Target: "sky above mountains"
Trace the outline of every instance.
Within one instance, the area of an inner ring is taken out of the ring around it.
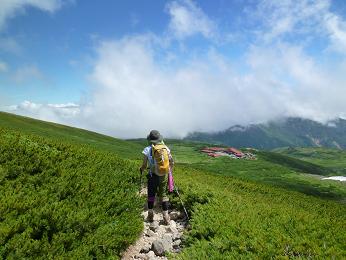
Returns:
[[[346,3],[342,0],[232,0],[195,1],[189,0],[165,1],[115,1],[107,0],[93,1],[71,0],[0,0],[0,110],[84,128],[123,138],[144,137],[152,129],[160,129],[164,136],[181,137],[192,131],[213,131],[225,129],[234,124],[257,123],[283,116],[300,116],[323,122],[336,117],[346,117]]]

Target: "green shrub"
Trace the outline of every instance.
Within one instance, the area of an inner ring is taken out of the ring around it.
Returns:
[[[27,136],[16,132],[0,129],[0,258],[18,259],[22,258],[43,259],[60,257],[78,259],[119,257],[121,252],[129,245],[133,243],[143,228],[140,214],[142,207],[142,200],[135,194],[138,188],[136,180],[137,168],[133,162],[121,159],[110,153],[97,152],[85,146],[63,143],[33,136]]]
[[[346,257],[346,243],[345,222],[346,209],[345,205],[331,201],[320,199],[310,196],[264,185],[248,182],[225,176],[213,175],[189,168],[183,169],[177,168],[175,174],[175,181],[180,187],[182,198],[191,214],[190,229],[184,237],[184,248],[181,254],[174,257],[180,259],[263,259],[280,258],[284,259],[293,258],[342,259]]]

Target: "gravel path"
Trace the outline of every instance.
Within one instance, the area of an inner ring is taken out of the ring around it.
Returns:
[[[154,211],[154,221],[151,223],[146,220],[148,213],[146,209],[142,212],[144,229],[139,239],[124,252],[122,259],[126,260],[131,259],[145,259],[149,260],[160,259],[168,259],[164,256],[169,252],[172,253],[176,253],[180,252],[181,238],[187,224],[184,214],[181,212],[174,210],[169,211],[171,220],[169,225],[164,225],[163,221],[162,210],[155,206]],[[141,193],[142,195],[146,195],[146,191],[144,188]]]

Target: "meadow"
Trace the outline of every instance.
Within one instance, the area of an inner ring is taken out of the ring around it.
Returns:
[[[346,175],[346,152],[345,150],[325,148],[318,147],[316,148],[307,148],[295,147],[297,148],[289,147],[285,147],[283,148],[279,148],[274,150],[275,152],[292,157],[319,165],[323,166],[330,169],[338,174],[342,174]]]
[[[50,258],[119,259],[122,251],[135,240],[143,228],[140,214],[144,200],[137,195],[141,152],[146,140],[121,140],[83,130],[7,114],[0,113],[0,144],[0,257],[10,259],[26,258],[31,259]],[[198,151],[207,144],[169,140],[165,140],[172,150],[176,163],[174,176],[182,198],[191,216],[190,225],[184,237],[182,253],[168,257],[179,259],[241,259],[266,258],[287,259],[294,258],[341,259],[346,258],[346,219],[346,207],[343,201],[346,187],[337,182],[323,182],[315,176],[328,176],[334,174],[333,169],[326,165],[278,153],[257,152],[258,161],[232,160],[228,158],[211,158]],[[177,197],[171,194],[172,207],[181,207]]]
[[[171,148],[175,155],[176,162],[180,165],[193,169],[197,169],[220,175],[231,176],[240,179],[282,188],[289,190],[295,191],[321,198],[325,198],[345,202],[346,194],[346,184],[341,182],[333,181],[321,180],[321,178],[338,174],[338,168],[337,170],[332,162],[326,163],[320,161],[308,160],[301,160],[299,156],[292,157],[282,153],[278,153],[261,151],[253,151],[258,160],[251,160],[231,159],[227,157],[213,158],[201,153],[200,149],[210,145],[206,144],[189,142],[184,142],[177,140],[167,140],[167,143]],[[335,158],[330,156],[334,162],[338,160],[346,162],[346,152],[340,154]],[[338,152],[337,150],[325,149],[327,151]]]

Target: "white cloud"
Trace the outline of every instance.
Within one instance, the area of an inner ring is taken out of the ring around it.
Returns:
[[[5,28],[6,22],[7,20],[14,17],[15,15],[24,11],[26,7],[30,6],[49,12],[53,12],[60,8],[62,4],[62,0],[1,0],[0,5],[0,31]]]
[[[76,124],[76,116],[78,116],[80,111],[79,105],[73,103],[61,104],[42,104],[34,103],[29,101],[25,101],[18,105],[8,106],[6,110],[12,112],[23,115],[37,118],[43,120],[49,121],[66,124]]]
[[[315,34],[322,28],[316,25],[320,24],[323,21],[325,14],[329,12],[330,4],[330,0],[300,0],[302,1],[286,0],[279,1],[271,0],[263,0],[259,2],[256,12],[249,14],[255,16],[257,20],[261,21],[260,25],[263,25],[259,32],[260,37],[266,41],[271,41],[278,37],[293,33],[296,35],[314,32]]]
[[[183,65],[173,67],[169,64],[163,64],[157,57],[158,47],[149,37],[127,37],[119,40],[99,42],[93,71],[90,76],[94,89],[87,98],[88,102],[69,109],[52,105],[37,105],[28,102],[16,108],[14,112],[23,114],[26,110],[33,116],[52,121],[69,124],[123,138],[144,137],[150,129],[160,129],[165,136],[181,137],[189,132],[197,130],[212,131],[224,129],[234,124],[246,124],[263,122],[281,116],[300,116],[322,121],[346,114],[346,104],[343,99],[346,95],[344,72],[342,68],[328,68],[305,53],[302,47],[282,43],[274,46],[252,46],[248,53],[245,61],[250,67],[246,73],[239,74],[235,69],[237,64],[232,64],[224,56],[213,49],[199,59],[186,57]]]
[[[139,38],[127,38],[119,41],[104,42],[99,46],[98,55],[91,78],[96,86],[91,96],[91,103],[80,110],[88,119],[90,128],[122,137],[136,137],[143,136],[152,128],[157,128],[169,135],[182,136],[191,131],[199,129],[210,131],[223,129],[237,123],[246,124],[260,122],[280,116],[302,116],[320,120],[326,120],[338,115],[346,110],[344,103],[341,99],[346,93],[343,89],[346,80],[335,81],[339,72],[327,72],[310,57],[306,55],[301,47],[282,45],[272,48],[253,47],[249,52],[248,61],[252,66],[251,70],[243,75],[237,74],[230,63],[220,54],[213,50],[203,57],[191,60],[183,66],[173,69],[169,66],[165,67],[155,59],[155,48]]]
[[[4,61],[3,63],[0,59],[0,73],[3,72],[7,72],[8,70],[8,66]]]
[[[341,117],[345,114],[346,108],[343,98],[346,94],[346,90],[344,87],[346,80],[343,76],[344,73],[341,64],[335,63],[330,67],[322,62],[319,62],[310,56],[306,54],[301,46],[295,46],[288,44],[281,44],[277,46],[263,47],[253,47],[248,56],[249,63],[252,64],[252,73],[257,79],[264,78],[269,82],[273,82],[276,87],[271,90],[278,94],[279,102],[282,111],[277,115],[296,116],[304,117],[320,121],[325,122],[336,117]],[[266,97],[267,101],[277,103],[277,99],[271,99],[273,95],[269,93]]]
[[[346,21],[340,16],[331,11],[331,0],[300,0],[302,1],[286,0],[279,1],[273,0],[263,0],[259,2],[256,10],[251,10],[249,13],[249,17],[254,16],[256,21],[261,25],[260,29],[258,31],[258,38],[267,43],[283,40],[286,37],[293,36],[295,41],[299,41],[303,44],[307,44],[303,40],[322,38],[328,38],[330,43],[329,48],[340,52],[346,54]]]
[[[174,69],[162,66],[155,58],[155,50],[148,44],[137,38],[127,38],[122,40],[102,43],[98,50],[99,55],[92,76],[96,87],[91,97],[91,102],[84,112],[87,112],[88,122],[93,124],[91,129],[96,129],[123,137],[143,136],[152,128],[157,128],[169,135],[183,136],[188,132],[197,129],[214,130],[226,127],[236,121],[249,122],[249,117],[241,111],[248,109],[233,97],[241,94],[238,89],[240,83],[232,77],[232,70],[223,63],[221,57],[216,58],[213,52],[199,60],[190,61],[187,65]],[[97,120],[102,117],[107,120]],[[264,106],[262,110],[268,110]],[[262,111],[266,114],[270,111]]]
[[[167,10],[171,17],[169,28],[172,33],[179,39],[183,39],[190,36],[197,34],[201,34],[207,38],[214,38],[217,28],[215,22],[208,17],[203,11],[203,10],[196,5],[192,0],[182,0],[180,1],[175,1],[171,2],[166,6]]]
[[[98,48],[98,53],[93,72],[90,77],[95,87],[89,98],[89,102],[80,106],[79,111],[72,123],[77,126],[98,131],[120,137],[144,137],[151,128],[158,128],[167,136],[183,136],[192,130],[218,130],[237,122],[247,123],[253,121],[257,115],[256,120],[262,120],[278,110],[265,105],[265,99],[261,99],[267,92],[263,84],[258,89],[253,77],[237,78],[234,74],[231,67],[224,58],[213,51],[198,60],[193,59],[185,65],[173,69],[169,65],[165,66],[156,59],[155,47],[150,40],[139,37],[123,38],[118,41],[106,41],[101,43]],[[56,121],[56,114],[49,112],[54,108],[40,106],[39,109],[29,103],[21,107],[22,111],[28,110],[33,115],[37,114],[42,120],[42,114],[52,116]],[[246,94],[253,92],[251,96]]]
[[[337,16],[337,15],[330,13],[325,16],[325,24],[327,29],[328,29],[332,43],[332,48],[345,54],[346,54],[346,23],[342,18]]]

